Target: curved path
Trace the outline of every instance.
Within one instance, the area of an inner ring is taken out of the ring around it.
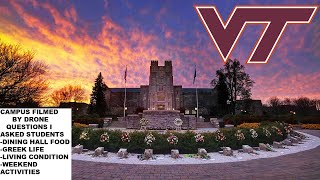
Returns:
[[[239,162],[215,164],[191,165],[140,165],[112,164],[82,161],[72,161],[72,179],[90,179],[94,180],[121,179],[182,179],[180,180],[194,179],[263,179],[320,179],[320,145],[317,148],[293,154],[273,158],[261,159]],[[320,137],[320,130],[301,130],[304,132]]]

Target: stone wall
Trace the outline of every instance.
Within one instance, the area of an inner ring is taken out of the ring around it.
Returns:
[[[183,122],[182,129],[196,129],[196,117],[193,115],[184,115],[178,111],[170,110],[172,111],[164,111],[150,110],[146,110],[142,113],[129,115],[126,118],[127,124],[127,128],[132,129],[140,129],[140,120],[142,117],[147,119],[149,124],[145,127],[148,129],[165,129],[167,128],[172,129],[176,129],[176,124],[175,126],[174,121],[176,118],[180,118]]]
[[[175,129],[177,127],[174,125],[174,121],[176,118],[180,118],[180,113],[179,111],[171,110],[159,110],[161,111],[153,110],[147,110],[143,111],[143,118],[147,119],[148,121],[147,129],[163,129],[167,128],[171,129]]]
[[[181,114],[181,118],[183,121],[182,129],[196,129],[196,117],[193,115],[185,115]]]
[[[132,114],[127,116],[126,115],[127,127],[129,129],[140,129],[140,123],[139,125],[140,118],[138,114]]]

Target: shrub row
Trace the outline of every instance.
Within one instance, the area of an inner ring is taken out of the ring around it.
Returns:
[[[258,123],[263,121],[267,121],[272,122],[281,121],[290,124],[297,124],[297,122],[293,115],[284,115],[271,117],[265,116],[260,116],[246,115],[242,115],[238,114],[240,115],[226,115],[223,119],[225,124],[229,124],[238,125],[245,123]]]
[[[300,121],[300,123],[305,124],[320,124],[320,116],[305,116],[307,117],[302,117]]]
[[[72,117],[74,119],[89,118],[98,118],[101,117],[97,114],[83,114],[79,115],[77,114],[73,114]]]
[[[238,114],[240,115],[227,115],[223,118],[225,123],[226,124],[230,124],[239,125],[245,123],[258,123],[264,121],[268,121],[272,122],[281,121],[290,124],[298,124],[298,122],[304,124],[320,124],[320,116],[312,116],[296,117],[292,115],[288,115],[268,116],[260,116],[246,115],[242,115]]]
[[[116,152],[121,148],[127,148],[130,153],[142,153],[144,149],[151,148],[157,153],[165,154],[170,153],[171,149],[179,149],[180,153],[197,153],[197,148],[204,148],[209,152],[219,151],[220,147],[227,146],[231,147],[233,149],[239,149],[244,143],[253,146],[258,146],[258,143],[271,143],[274,141],[281,141],[286,138],[287,134],[284,125],[280,123],[269,123],[254,129],[258,136],[253,139],[251,129],[245,128],[225,128],[220,130],[225,137],[225,140],[217,140],[217,132],[213,133],[201,133],[204,138],[204,142],[196,142],[195,137],[196,133],[189,131],[185,133],[171,132],[178,137],[178,143],[175,145],[168,143],[167,139],[170,135],[170,133],[162,134],[152,131],[137,132],[137,131],[129,133],[130,138],[130,142],[123,142],[121,138],[124,132],[118,130],[114,131],[100,129],[96,130],[96,129],[73,127],[72,132],[72,142],[73,146],[80,144],[84,145],[85,148],[92,150],[98,147],[103,147],[110,152]],[[144,140],[148,133],[152,133],[156,140],[149,147]],[[100,138],[103,133],[107,133],[109,137],[109,142],[101,142]],[[235,135],[238,130],[244,135],[245,139],[239,141]],[[80,135],[85,132],[88,134],[88,139],[80,139]],[[270,132],[270,137],[266,136],[265,128]],[[279,134],[275,127],[277,127],[282,135]]]
[[[101,118],[75,118],[77,119],[73,119],[73,123],[86,124],[86,125],[91,124],[98,124],[98,127],[102,128],[104,123],[104,120]]]
[[[318,129],[319,131],[320,127],[320,124],[303,124],[300,126],[304,129]]]
[[[75,127],[84,128],[88,128],[89,126],[87,124],[75,123],[72,125]]]
[[[244,123],[237,126],[239,128],[258,128],[260,124],[261,123]]]

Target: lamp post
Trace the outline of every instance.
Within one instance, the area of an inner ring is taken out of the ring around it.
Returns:
[[[226,104],[227,102],[227,106],[228,108],[227,109],[229,115],[230,112],[230,107],[231,101],[229,100],[227,100]]]
[[[295,120],[295,116],[296,112],[294,111],[290,111],[290,114],[293,114],[291,115],[293,120]],[[300,123],[298,120],[298,125]]]

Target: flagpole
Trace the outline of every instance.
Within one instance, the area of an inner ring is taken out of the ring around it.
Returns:
[[[197,117],[197,121],[199,117],[199,112],[198,114],[199,110],[198,103],[198,93],[197,82],[196,84],[196,102],[197,112],[196,110],[197,116],[196,114]]]
[[[196,116],[197,120],[195,121],[197,121],[199,117],[199,113],[197,112],[199,112],[198,99],[198,92],[197,83],[195,84],[196,78],[196,64],[195,67],[194,76],[193,85],[194,83],[196,86]]]
[[[124,102],[124,114],[123,115],[125,121],[125,117],[126,105],[126,81],[125,83],[125,89]]]
[[[127,68],[126,66],[125,73],[125,78],[124,76],[125,82],[125,88],[124,101],[124,108],[123,117],[125,121],[125,117],[126,105],[126,80],[127,72]]]

